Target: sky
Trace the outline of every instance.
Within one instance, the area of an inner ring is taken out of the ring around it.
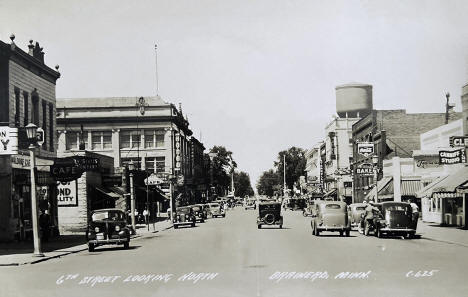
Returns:
[[[409,112],[445,112],[445,92],[450,92],[457,111],[461,110],[460,96],[462,86],[468,83],[468,1],[441,0],[437,1],[386,1],[238,0],[143,0],[128,1],[106,0],[44,0],[38,1],[0,0],[0,40],[10,43],[9,36],[15,34],[15,43],[25,51],[30,38],[39,42],[44,49],[46,63],[51,67],[60,65],[61,78],[57,82],[57,98],[116,96],[152,96],[159,94],[164,100],[175,104],[182,103],[183,112],[187,114],[193,134],[202,141],[208,149],[215,145],[222,145],[232,152],[240,170],[249,173],[253,186],[263,171],[272,168],[279,152],[293,146],[309,149],[326,136],[324,130],[335,114],[335,86],[351,82],[373,84],[373,100],[375,109],[405,109]],[[154,44],[157,44],[158,92],[156,86],[156,62]]]

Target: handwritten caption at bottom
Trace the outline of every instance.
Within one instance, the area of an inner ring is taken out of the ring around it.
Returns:
[[[331,276],[327,271],[309,272],[311,271],[305,272],[281,272],[277,271],[271,275],[268,279],[274,281],[278,283],[285,280],[308,280],[313,281],[317,280],[340,279],[368,279],[372,271],[362,272],[341,272]]]
[[[177,282],[184,282],[196,284],[198,282],[214,280],[220,273],[199,273],[191,272],[182,275],[176,276],[172,274],[138,274],[121,276],[123,275],[103,275],[81,276],[78,274],[72,274],[62,275],[56,280],[56,284],[60,285],[73,282],[79,285],[93,287],[98,284],[133,283],[143,284],[154,283],[167,283],[173,280]]]

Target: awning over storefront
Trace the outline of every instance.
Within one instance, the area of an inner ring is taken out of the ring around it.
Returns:
[[[379,195],[378,198],[380,199],[389,198],[386,196],[393,195],[393,181],[392,183],[393,178],[391,177],[383,177],[382,179],[377,182],[377,186]],[[375,200],[375,189],[373,189],[365,196],[364,200]],[[391,188],[391,193],[390,191]]]
[[[420,179],[415,179],[415,177],[410,178],[402,178],[400,187],[401,191],[401,196],[416,196],[417,191],[419,191],[422,187]],[[394,186],[393,177],[383,177],[378,183],[379,194],[378,195],[379,200],[385,200],[394,198]],[[371,191],[365,198],[367,200],[374,200],[375,194],[375,190]]]
[[[422,184],[420,180],[407,180],[403,179],[401,182],[401,196],[416,196],[416,193],[422,188]]]
[[[96,186],[93,187],[99,192],[111,198],[118,199],[122,196],[108,189],[102,187]]]
[[[434,197],[443,198],[447,198],[460,197],[460,194],[457,194],[457,187],[466,185],[468,178],[468,167],[464,167],[448,175],[442,176],[438,178],[433,182],[417,192],[417,197],[421,198],[425,197],[429,198]]]

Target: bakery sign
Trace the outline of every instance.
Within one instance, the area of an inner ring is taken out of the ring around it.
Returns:
[[[364,163],[360,165],[356,168],[356,174],[362,176],[373,176],[374,174],[374,168],[372,164],[366,163]]]
[[[359,154],[365,157],[369,157],[369,156],[374,154],[374,144],[370,142],[360,142],[358,143],[357,144],[357,148],[358,154]]]
[[[455,151],[450,151],[442,150],[444,151],[439,151],[439,164],[444,165],[448,165],[462,163],[466,163],[466,159],[465,150],[463,147],[463,149],[453,150]]]

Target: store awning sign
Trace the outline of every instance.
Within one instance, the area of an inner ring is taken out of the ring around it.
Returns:
[[[439,151],[439,164],[444,165],[449,165],[453,164],[466,163],[466,160],[465,149],[458,149],[460,150],[448,151]]]
[[[13,155],[18,154],[18,128],[12,128],[7,126],[4,126],[0,127],[0,155]]]
[[[361,142],[357,144],[358,155],[359,154],[365,157],[368,157],[374,154],[374,144],[369,142]]]

